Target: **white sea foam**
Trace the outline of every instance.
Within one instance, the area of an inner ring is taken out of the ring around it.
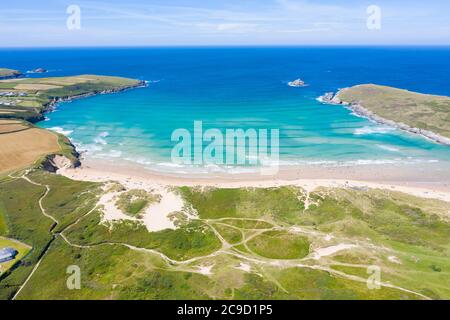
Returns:
[[[377,147],[381,148],[381,149],[393,152],[398,152],[401,151],[397,148],[392,146],[379,144],[378,143]]]
[[[324,102],[323,96],[319,96],[321,97],[316,98],[316,102],[317,101],[321,103],[325,103]]]
[[[379,134],[383,134],[388,133],[395,130],[393,127],[381,126],[363,126],[365,127],[355,129],[354,134],[355,135],[362,135]]]
[[[109,132],[101,132],[95,139],[94,137],[94,142],[98,144],[107,145],[107,143],[105,139],[103,139],[109,136]]]
[[[72,132],[73,134],[73,130],[65,130],[61,127],[52,127],[48,129],[64,135],[67,136],[69,136]]]
[[[143,165],[149,165],[153,164],[153,162],[148,160],[148,159],[140,157],[138,158],[134,158],[126,157],[128,158],[124,158],[124,160],[137,163]]]

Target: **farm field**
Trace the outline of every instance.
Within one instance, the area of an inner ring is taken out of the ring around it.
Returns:
[[[6,120],[0,120],[0,174],[9,172],[30,166],[38,159],[47,155],[61,151],[61,148],[58,142],[59,138],[58,134],[32,126],[23,122]]]

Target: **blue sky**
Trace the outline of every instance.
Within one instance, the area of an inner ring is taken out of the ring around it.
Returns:
[[[450,0],[409,0],[348,0],[344,1],[328,0],[145,0],[80,1],[76,0],[9,1],[3,0],[0,6],[0,47],[19,46],[124,46],[143,45],[147,46],[174,45],[375,45],[386,44],[406,45],[410,44],[431,45],[450,45]],[[66,10],[69,5],[78,5],[81,10],[81,30],[68,30],[66,23],[68,16]],[[381,30],[369,30],[366,25],[368,15],[366,11],[369,5],[377,5],[381,10]]]

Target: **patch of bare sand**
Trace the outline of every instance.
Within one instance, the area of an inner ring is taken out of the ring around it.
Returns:
[[[167,229],[176,229],[174,222],[171,218],[171,213],[184,212],[187,218],[193,218],[190,210],[188,210],[181,196],[166,186],[156,185],[147,185],[122,179],[119,183],[124,186],[125,190],[106,192],[100,199],[98,205],[103,206],[103,223],[126,221],[135,221],[143,224],[151,232],[155,232]],[[132,217],[122,212],[116,205],[117,197],[122,193],[132,189],[140,189],[160,196],[160,200],[147,207],[143,213],[141,218]],[[72,170],[67,168],[59,171],[63,172]]]
[[[315,249],[312,255],[313,259],[318,260],[323,257],[329,256],[341,251],[350,249],[358,246],[353,244],[347,244],[343,243],[337,245],[321,248],[319,248]]]

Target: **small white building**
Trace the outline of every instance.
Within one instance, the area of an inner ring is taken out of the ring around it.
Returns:
[[[5,248],[1,249],[0,250],[0,263],[6,262],[14,259],[18,253],[18,251],[12,248],[8,247]]]

